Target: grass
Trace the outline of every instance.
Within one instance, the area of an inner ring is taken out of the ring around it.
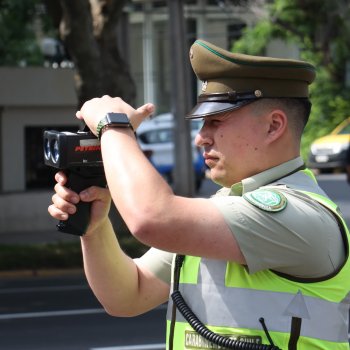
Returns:
[[[75,242],[63,243],[37,244],[19,245],[18,244],[10,245],[0,244],[0,271],[30,270],[53,269],[71,269],[82,268],[83,266],[82,256],[80,242]],[[120,242],[123,250],[131,257],[137,257],[143,254],[148,248],[139,243],[133,237],[125,237]]]
[[[5,271],[28,270],[34,271],[52,269],[78,269],[83,268],[83,262],[80,241],[73,242],[63,242],[39,244],[0,244],[0,271]],[[118,237],[118,241],[126,254],[133,258],[141,256],[148,248],[136,240],[130,233],[125,223],[117,211],[113,210],[110,215],[111,220]]]

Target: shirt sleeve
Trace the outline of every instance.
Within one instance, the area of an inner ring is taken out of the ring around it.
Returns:
[[[151,272],[158,278],[165,282],[165,283],[170,284],[171,280],[171,271],[174,254],[154,248],[150,248],[142,257],[136,259],[141,265],[145,267]]]
[[[271,269],[297,277],[311,278],[322,277],[334,272],[342,263],[345,258],[345,252],[340,230],[337,221],[331,212],[309,197],[299,192],[284,188],[282,192],[287,200],[287,205],[283,210],[276,212],[268,212],[253,205],[243,197],[233,196],[220,196],[210,198],[222,214],[236,240],[246,260],[247,266],[250,273],[265,269]]]

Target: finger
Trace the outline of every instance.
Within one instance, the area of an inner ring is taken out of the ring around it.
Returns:
[[[63,213],[72,214],[74,214],[76,211],[77,210],[75,205],[72,203],[63,199],[62,197],[57,194],[54,194],[52,197],[52,201],[54,206],[60,211]]]
[[[49,214],[54,218],[58,220],[62,220],[64,221],[68,219],[69,217],[68,213],[64,212],[56,207],[53,203],[52,205],[49,206],[48,209]]]
[[[137,118],[142,120],[148,117],[153,114],[155,110],[155,106],[153,104],[149,103],[146,104],[136,109],[136,116]]]
[[[139,113],[144,116],[146,117],[149,116],[154,113],[155,107],[152,103],[148,103],[136,109],[137,113]]]
[[[83,116],[80,110],[76,112],[76,117],[81,120],[83,120]]]
[[[58,183],[62,185],[62,186],[65,185],[66,181],[67,181],[67,177],[65,173],[62,171],[60,171],[55,174],[55,179]]]
[[[54,188],[57,195],[59,196],[66,201],[71,203],[76,204],[80,201],[80,199],[77,193],[71,190],[64,186],[63,186],[59,183],[57,183]]]
[[[133,117],[133,125],[135,129],[140,125],[142,121],[153,114],[155,110],[155,106],[151,103],[144,104],[146,105],[141,106],[135,110],[135,113]]]

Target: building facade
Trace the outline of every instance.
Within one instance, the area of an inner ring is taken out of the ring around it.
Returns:
[[[30,68],[0,68],[0,232],[8,232],[22,228],[44,230],[52,227],[52,221],[49,217],[46,209],[52,195],[53,177],[53,170],[44,165],[43,152],[43,131],[48,129],[77,131],[80,126],[75,116],[77,101],[74,85],[74,69]],[[169,33],[169,12],[166,1],[134,0],[131,5],[126,7],[120,27],[120,39],[121,51],[128,62],[137,90],[137,98],[136,105],[141,105],[147,101],[156,104],[158,114],[172,111],[171,98],[172,90],[170,49],[172,44]],[[184,15],[186,27],[186,42],[189,47],[198,38],[207,40],[223,48],[230,49],[235,41],[241,36],[242,29],[253,24],[257,16],[244,5],[246,1],[186,0],[184,8]],[[298,51],[293,47],[288,47],[280,42],[275,42],[270,45],[268,54],[278,56],[282,53],[290,57],[298,57]],[[199,86],[195,76],[191,73],[191,89],[193,93],[193,105]]]

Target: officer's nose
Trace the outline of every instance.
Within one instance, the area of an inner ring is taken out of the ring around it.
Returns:
[[[196,146],[201,147],[212,144],[212,139],[206,122],[204,122],[202,127],[199,131],[195,138],[195,142]]]

